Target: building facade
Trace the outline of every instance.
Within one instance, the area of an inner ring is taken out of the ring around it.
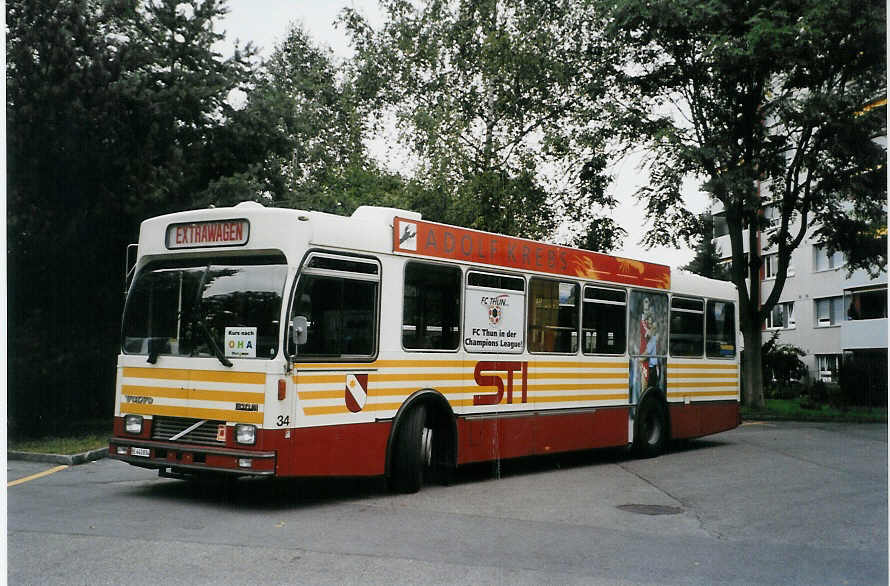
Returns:
[[[886,270],[874,279],[861,269],[849,274],[842,252],[830,254],[809,236],[793,251],[785,284],[778,302],[762,324],[765,342],[777,331],[779,343],[791,344],[804,350],[807,354],[802,358],[807,368],[807,381],[839,382],[839,374],[844,361],[853,361],[882,380],[886,390],[888,341],[887,286],[888,282]],[[778,260],[775,248],[768,248],[769,236],[778,226],[778,212],[770,205],[764,208],[764,216],[775,224],[763,231],[758,239],[763,263],[761,270],[761,303],[768,298],[775,282]],[[731,250],[725,222],[719,210],[715,212],[715,247],[726,263],[731,261]],[[748,239],[745,233],[746,252]]]

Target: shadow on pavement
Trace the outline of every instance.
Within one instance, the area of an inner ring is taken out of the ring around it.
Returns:
[[[402,495],[389,492],[386,479],[380,477],[269,479],[211,476],[186,480],[164,479],[131,487],[132,496],[150,499],[184,501],[254,510],[294,509],[384,497],[398,498]],[[448,484],[458,485],[586,467],[619,463],[634,459],[629,449],[611,448],[495,461],[462,466],[451,475]],[[681,453],[723,446],[727,443],[710,439],[678,442],[671,446],[671,452]]]

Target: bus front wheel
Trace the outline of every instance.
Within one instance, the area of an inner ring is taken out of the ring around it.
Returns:
[[[401,493],[415,493],[422,487],[424,471],[430,460],[431,456],[432,430],[425,427],[426,415],[426,409],[424,405],[419,405],[410,411],[400,426],[395,439],[392,467],[392,486],[395,491]]]
[[[660,455],[664,450],[667,443],[667,424],[664,407],[657,398],[649,398],[644,401],[637,411],[637,421],[633,445],[634,451],[638,457],[650,458]]]

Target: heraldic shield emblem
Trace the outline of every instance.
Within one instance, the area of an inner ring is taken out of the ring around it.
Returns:
[[[367,400],[367,396],[368,374],[346,374],[345,401],[348,410],[354,413],[361,411],[365,405]]]

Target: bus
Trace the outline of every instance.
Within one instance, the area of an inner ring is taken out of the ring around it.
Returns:
[[[416,212],[372,206],[359,207],[350,217],[243,202],[233,207],[187,211],[148,219],[141,225],[134,269],[123,312],[110,457],[178,479],[207,474],[283,477],[384,476],[398,492],[416,492],[426,482],[445,479],[459,466],[477,462],[625,445],[644,458],[660,455],[669,440],[698,437],[731,429],[740,424],[737,296],[733,285],[646,262],[426,221]]]

